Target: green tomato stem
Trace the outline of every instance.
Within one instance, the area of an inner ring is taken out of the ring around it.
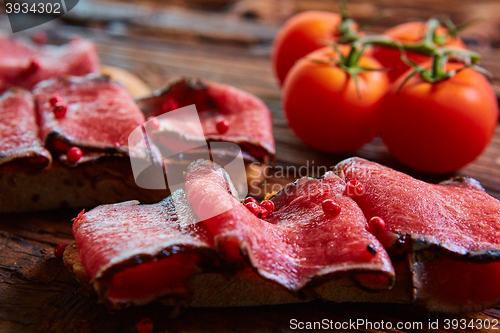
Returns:
[[[343,56],[335,44],[331,44],[339,56],[338,65],[355,80],[359,97],[361,97],[358,85],[357,74],[362,71],[379,70],[366,68],[359,66],[358,63],[367,46],[372,45],[394,48],[400,50],[402,59],[409,65],[415,69],[398,90],[398,92],[410,77],[418,73],[426,81],[433,83],[449,78],[461,70],[446,72],[446,64],[450,57],[458,57],[465,63],[465,67],[470,67],[475,68],[479,66],[475,65],[482,59],[478,53],[468,50],[455,49],[448,47],[443,47],[448,36],[456,34],[458,30],[451,21],[447,23],[449,33],[441,37],[437,35],[436,31],[441,25],[438,19],[432,18],[427,21],[427,30],[421,42],[412,44],[407,44],[384,35],[375,35],[360,37],[358,33],[355,29],[355,22],[349,17],[346,5],[345,0],[341,0],[342,23],[339,26],[340,37],[337,43],[352,43],[350,51],[347,56]],[[430,71],[426,69],[406,58],[405,54],[406,50],[412,52],[432,57],[433,61]]]

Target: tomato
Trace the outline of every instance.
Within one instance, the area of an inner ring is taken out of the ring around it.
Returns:
[[[377,117],[377,111],[381,100],[388,89],[389,84],[386,72],[374,71],[366,71],[357,73],[358,80],[359,96],[354,78],[331,59],[339,59],[337,54],[331,47],[325,47],[308,55],[297,63],[290,72],[285,81],[283,89],[283,106],[284,112],[290,126],[295,133],[304,143],[313,148],[321,151],[338,153],[356,150],[372,139],[378,134]],[[358,62],[359,66],[370,68],[380,68],[380,64],[368,55],[363,55]],[[310,60],[315,59],[323,62]]]
[[[415,45],[421,43],[427,31],[427,23],[423,22],[410,22],[398,25],[384,32],[384,35],[391,37],[396,40],[408,45]],[[394,81],[407,71],[410,67],[401,60],[401,53],[399,49],[379,46],[374,48],[373,55],[383,66],[390,69],[388,73],[391,81]],[[448,36],[445,40],[444,44],[438,46],[447,47],[451,47],[459,49],[467,49],[461,39]],[[406,54],[407,58],[419,64],[429,61],[430,57],[425,55],[407,51]],[[445,28],[440,26],[436,30],[436,36],[443,36],[449,31]]]
[[[383,101],[380,113],[380,134],[389,151],[399,160],[412,168],[426,172],[441,173],[456,171],[477,158],[487,146],[495,132],[498,120],[498,104],[492,86],[484,76],[472,68],[466,68],[450,78],[434,83],[427,82],[418,74],[409,79],[398,93],[398,89],[409,72],[403,76],[392,85]],[[446,70],[453,70],[463,67],[462,63],[448,63]]]
[[[324,46],[329,42],[336,41],[340,36],[339,26],[342,21],[341,15],[335,13],[320,11],[307,11],[295,15],[289,19],[279,31],[274,41],[272,52],[272,60],[274,72],[281,85],[282,85],[288,72],[299,59],[311,52]]]

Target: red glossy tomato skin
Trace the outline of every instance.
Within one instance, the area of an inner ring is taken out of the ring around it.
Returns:
[[[372,139],[378,134],[377,117],[378,108],[381,100],[388,88],[388,79],[386,73],[378,71],[358,73],[360,95],[358,96],[354,79],[334,63],[320,63],[310,59],[329,59],[338,57],[331,48],[325,47],[312,53],[297,63],[290,72],[283,87],[283,107],[285,115],[290,126],[297,136],[307,145],[319,151],[334,153],[348,152],[356,150]],[[362,56],[358,65],[369,68],[380,68],[380,63],[368,56]]]
[[[305,11],[291,17],[283,26],[278,33],[274,41],[271,55],[274,73],[280,84],[282,85],[288,72],[298,60],[314,50],[324,47],[328,41],[336,41],[339,36],[339,32],[338,28],[342,20],[341,16],[335,13],[320,11]]]
[[[379,61],[384,67],[390,69],[388,72],[391,82],[396,80],[410,68],[410,67],[401,60],[401,52],[397,49],[386,47],[378,46],[373,48],[373,57]],[[385,31],[384,35],[388,36],[405,44],[414,45],[422,41],[427,31],[426,23],[422,22],[409,22],[407,23],[401,24]],[[460,49],[466,49],[466,46],[460,38],[456,38],[449,36],[442,47],[450,47]],[[428,61],[431,57],[408,51],[405,54],[407,58],[416,63],[421,64]],[[435,33],[439,36],[444,36],[448,30],[442,27],[438,27]]]
[[[420,75],[413,76],[398,93],[397,90],[404,79],[412,71],[408,72],[392,85],[383,101],[380,113],[380,133],[383,140],[394,157],[403,163],[417,170],[432,173],[444,173],[456,171],[476,159],[489,144],[497,126],[498,118],[498,105],[496,97],[491,85],[483,75],[473,69],[469,68],[461,71],[453,77],[433,84],[423,80]],[[460,64],[448,64],[447,70],[464,67]]]

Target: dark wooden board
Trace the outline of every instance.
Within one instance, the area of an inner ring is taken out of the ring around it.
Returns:
[[[52,42],[58,43],[76,33],[97,42],[102,63],[123,68],[139,76],[154,89],[160,88],[168,81],[183,76],[194,76],[235,86],[255,94],[264,100],[273,113],[277,158],[275,173],[290,167],[309,166],[294,174],[290,172],[279,177],[270,177],[262,187],[269,192],[299,176],[316,176],[346,157],[356,155],[370,159],[409,173],[418,178],[437,183],[452,175],[426,175],[407,169],[391,157],[379,138],[352,154],[332,155],[314,152],[300,142],[286,124],[281,108],[280,93],[272,75],[269,58],[272,39],[283,19],[299,9],[337,9],[338,3],[326,0],[252,1],[220,1],[209,3],[200,0],[159,2],[151,1],[103,1],[85,0],[61,21],[57,20],[36,29],[47,31]],[[0,331],[19,332],[133,332],[138,321],[143,318],[151,318],[156,331],[175,332],[198,331],[229,332],[291,332],[290,320],[315,321],[326,319],[336,322],[365,319],[375,322],[422,322],[425,329],[365,330],[360,331],[425,331],[429,320],[440,320],[440,332],[446,319],[500,319],[500,311],[495,309],[464,317],[428,313],[417,307],[386,304],[340,304],[317,302],[306,304],[248,308],[214,309],[189,309],[180,313],[157,304],[117,311],[109,311],[75,281],[53,254],[55,244],[72,242],[71,219],[79,212],[71,210],[41,213],[0,216]],[[484,22],[485,31],[474,29],[465,34],[470,46],[484,55],[483,65],[494,74],[493,85],[500,94],[500,55],[498,30],[500,14],[495,17],[496,2],[487,0],[467,1],[354,0],[349,3],[353,16],[365,20],[384,7],[392,7],[392,14],[370,28],[376,32],[411,18],[426,18],[435,13],[448,13],[457,21],[467,20],[476,12],[490,12],[490,19]],[[500,126],[491,145],[477,160],[457,173],[477,178],[491,195],[500,198]],[[4,15],[0,20],[0,30],[8,31],[8,21]]]

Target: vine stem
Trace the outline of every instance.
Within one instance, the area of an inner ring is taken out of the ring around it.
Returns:
[[[364,68],[358,64],[361,57],[367,47],[371,45],[388,47],[400,50],[402,60],[415,70],[406,78],[398,89],[399,92],[406,82],[414,75],[419,74],[426,81],[433,83],[449,78],[464,69],[469,67],[474,68],[481,72],[486,71],[476,65],[481,59],[480,54],[469,50],[464,50],[441,46],[443,41],[436,33],[437,30],[440,26],[440,21],[434,18],[427,20],[427,30],[421,42],[412,44],[403,43],[388,36],[380,35],[375,35],[359,37],[354,28],[355,23],[347,14],[345,1],[343,3],[342,8],[342,21],[339,28],[342,37],[340,38],[339,43],[351,43],[351,49],[346,57],[342,54],[335,43],[329,45],[338,53],[338,60],[331,60],[335,63],[354,79],[359,98],[361,98],[360,90],[358,84],[358,73],[366,71],[386,70],[382,69]],[[416,53],[432,57],[433,61],[432,66],[430,70],[426,69],[410,60],[406,56],[407,51]],[[448,60],[453,57],[459,58],[465,64],[462,69],[446,72],[446,65]]]

